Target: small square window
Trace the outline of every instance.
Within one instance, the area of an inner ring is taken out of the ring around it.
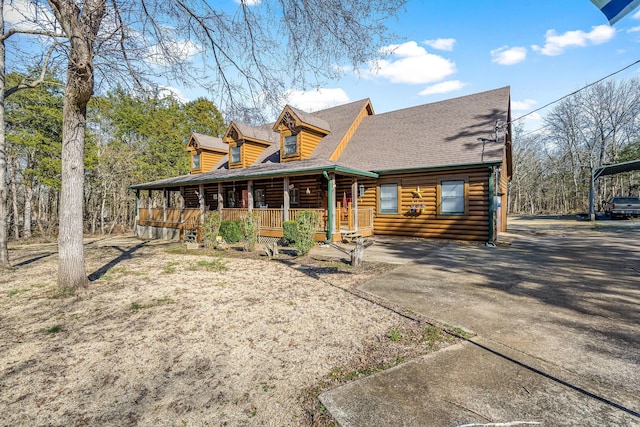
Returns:
[[[197,154],[193,154],[192,159],[192,169],[200,169],[200,155],[198,152]]]
[[[240,147],[236,146],[231,148],[231,163],[240,163],[241,159],[240,151]]]
[[[398,184],[380,184],[380,213],[387,214],[398,214]]]
[[[461,215],[465,214],[465,180],[456,180],[454,181],[441,181],[440,186],[440,213],[446,215]]]
[[[297,154],[297,135],[290,135],[292,136],[287,136],[285,137],[284,146],[284,155],[293,155]]]

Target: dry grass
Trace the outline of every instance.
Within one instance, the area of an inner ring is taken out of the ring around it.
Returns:
[[[9,246],[13,268],[2,272],[0,294],[0,425],[303,425],[331,423],[315,399],[317,392],[432,350],[451,340],[444,334],[433,348],[424,342],[425,327],[345,291],[393,268],[380,263],[356,271],[338,262],[294,258],[283,255],[280,260],[269,261],[260,256],[230,250],[222,256],[201,251],[184,251],[182,246],[157,241],[145,242],[129,237],[112,237],[86,241],[87,270],[93,279],[88,287],[71,294],[60,294],[55,286],[57,256],[55,244]]]

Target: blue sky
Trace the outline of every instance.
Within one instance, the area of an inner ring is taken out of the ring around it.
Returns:
[[[512,112],[515,117],[525,114],[618,70],[640,59],[640,7],[612,26],[590,0],[413,0],[408,2],[406,10],[389,23],[390,29],[396,36],[384,52],[388,53],[376,68],[364,66],[357,73],[347,69],[341,79],[328,82],[319,89],[306,92],[290,91],[289,102],[307,112],[369,97],[377,113],[404,108],[506,86],[511,86]],[[30,11],[29,0],[15,0],[5,12],[8,22],[14,22],[21,16],[14,11],[20,8]],[[208,95],[200,89],[176,88],[177,95],[185,101]],[[542,126],[543,111],[526,117],[526,128],[532,130]],[[619,74],[615,78],[628,78],[640,75],[640,66],[636,65]],[[238,0],[219,0],[224,8],[232,11],[238,8]],[[198,50],[197,46],[176,44],[190,55]],[[260,0],[246,0],[254,7],[261,7]]]
[[[375,111],[379,113],[464,95],[509,85],[511,89],[513,116],[525,114],[554,100],[632,63],[640,58],[640,7],[613,26],[609,26],[607,19],[589,0],[421,0],[408,2],[406,12],[389,24],[398,37],[388,50],[392,52],[376,71],[364,67],[357,76],[349,70],[341,80],[329,82],[319,91],[291,92],[290,103],[309,111],[364,98],[371,98]],[[534,114],[527,118],[527,130],[541,126],[540,115]],[[640,66],[634,66],[616,77],[627,78],[640,74]]]

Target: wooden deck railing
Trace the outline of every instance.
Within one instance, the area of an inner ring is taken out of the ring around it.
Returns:
[[[149,213],[149,208],[140,208],[138,213],[139,215],[139,224],[161,226],[171,228],[180,228],[180,224],[193,223],[198,224],[200,219],[200,210],[196,208],[183,209],[182,213],[182,221],[180,209],[176,208],[166,208],[166,222],[164,218],[163,208],[152,208]],[[282,230],[283,216],[283,209],[266,209],[258,208],[252,210],[258,215],[260,219],[261,228],[267,230],[278,231]],[[358,208],[358,230],[373,230],[373,208]],[[327,211],[324,209],[289,209],[289,220],[295,220],[302,211],[314,211],[318,213],[320,217],[320,224],[316,232],[325,232],[327,228]],[[229,221],[240,221],[243,215],[248,214],[248,209],[238,208],[224,208],[222,211],[222,220]],[[340,215],[336,215],[337,230],[340,226]],[[350,215],[355,216],[355,210],[352,210]],[[353,218],[348,223],[353,225]]]

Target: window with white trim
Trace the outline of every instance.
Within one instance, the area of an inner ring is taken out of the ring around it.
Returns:
[[[441,181],[440,186],[440,214],[447,215],[461,215],[465,214],[465,180],[451,180],[449,181]]]
[[[298,205],[299,203],[299,189],[294,187],[289,190],[290,204],[293,205]]]
[[[380,198],[379,203],[380,213],[385,214],[398,214],[398,184],[380,184]]]
[[[293,155],[297,154],[297,135],[291,135],[289,136],[285,136],[284,143],[284,155]]]

